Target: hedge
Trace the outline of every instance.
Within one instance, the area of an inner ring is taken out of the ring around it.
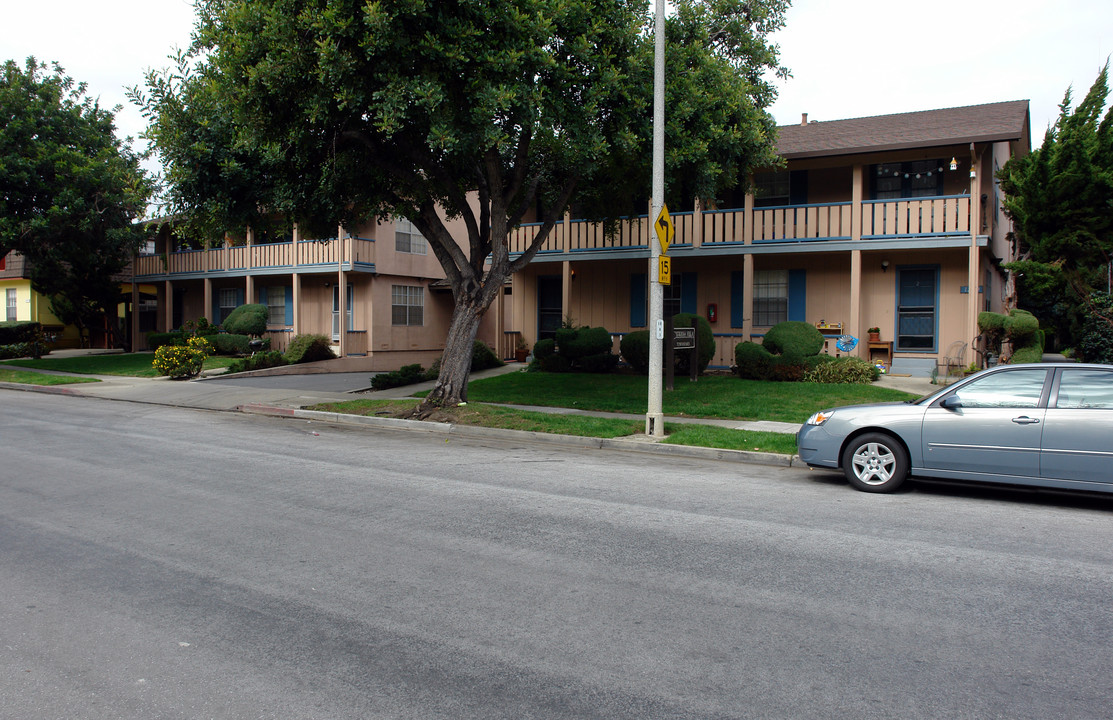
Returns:
[[[329,338],[321,334],[304,334],[295,336],[291,341],[284,354],[287,361],[291,364],[304,363],[335,359],[336,355],[331,348]]]
[[[824,336],[812,324],[802,321],[785,321],[774,326],[765,334],[762,345],[773,354],[790,354],[800,357],[816,356],[822,349],[825,342]]]
[[[33,342],[41,331],[41,326],[39,322],[35,321],[2,321],[0,324],[0,345],[9,345]]]
[[[223,328],[228,332],[234,334],[244,334],[256,337],[266,333],[269,311],[266,305],[258,304],[246,304],[239,306],[232,311],[222,324]]]

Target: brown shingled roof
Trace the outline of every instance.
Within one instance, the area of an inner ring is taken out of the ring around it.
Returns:
[[[1019,140],[1028,136],[1028,100],[1020,100],[979,105],[832,121],[810,122],[806,125],[788,125],[779,127],[778,153],[787,159],[852,154],[902,149],[983,142]]]

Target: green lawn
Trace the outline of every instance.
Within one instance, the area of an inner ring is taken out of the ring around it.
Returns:
[[[663,410],[665,415],[744,420],[767,420],[801,423],[816,410],[832,406],[913,399],[916,395],[873,385],[762,382],[742,379],[732,376],[706,376],[693,383],[686,379],[676,379],[673,391],[664,391]],[[587,410],[645,414],[647,407],[648,386],[646,376],[614,374],[610,375],[535,373],[517,372],[474,381],[469,384],[468,397],[470,401],[543,406],[569,407]]]
[[[119,354],[93,355],[68,358],[52,358],[48,356],[38,360],[26,359],[5,361],[1,364],[18,366],[24,368],[52,370],[82,374],[131,376],[138,377],[158,377],[159,373],[152,366],[154,353],[121,353]],[[228,366],[235,358],[215,356],[205,359],[204,370]]]
[[[90,383],[101,382],[96,378],[88,378],[69,376],[51,375],[8,367],[0,367],[0,382],[41,385],[57,385],[81,383]]]
[[[483,403],[564,407],[610,412],[645,414],[647,401],[647,382],[645,376],[529,373],[512,373],[470,382],[466,407],[444,409],[429,419],[436,421],[592,437],[620,437],[644,432],[644,421],[547,414],[514,408],[494,407]],[[766,420],[801,423],[816,410],[830,406],[882,401],[900,401],[917,397],[911,394],[874,386],[745,381],[731,376],[708,376],[692,384],[686,379],[676,381],[675,390],[664,394],[665,415],[712,418]],[[734,430],[711,425],[666,423],[667,443],[685,445],[789,454],[797,452],[793,434]],[[416,405],[417,400],[356,400],[315,406],[308,409],[362,415],[401,416]]]

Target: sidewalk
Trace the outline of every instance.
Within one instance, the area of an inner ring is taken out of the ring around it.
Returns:
[[[228,377],[212,376],[190,381],[173,381],[166,378],[142,378],[126,376],[94,376],[102,382],[67,386],[38,386],[14,383],[0,383],[3,389],[59,394],[216,411],[240,412],[297,418],[311,421],[385,427],[450,434],[508,438],[603,448],[640,449],[655,448],[654,452],[782,465],[794,464],[788,456],[719,449],[657,444],[655,439],[642,436],[612,440],[551,435],[520,431],[449,425],[437,423],[308,411],[303,408],[321,403],[340,402],[359,398],[390,399],[409,398],[419,392],[432,389],[432,381],[369,393],[370,372],[336,374],[350,376],[346,393],[320,390],[322,375],[284,375],[269,379],[271,386],[262,385],[246,374]],[[793,423],[666,416],[664,422],[711,425],[733,429],[795,434],[800,424]],[[509,407],[554,414],[644,420],[645,414],[610,413],[555,407],[514,405]],[[918,394],[925,394],[940,389],[925,378],[881,376],[880,385]],[[472,380],[523,370],[522,364],[510,363],[505,366],[472,373]],[[35,369],[45,374],[69,375],[73,373]]]

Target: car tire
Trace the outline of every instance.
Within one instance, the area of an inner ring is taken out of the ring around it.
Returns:
[[[909,473],[909,463],[908,456],[903,446],[893,436],[883,433],[867,433],[856,438],[845,447],[841,460],[841,465],[847,479],[852,486],[861,491],[878,493],[893,492],[903,484]]]

